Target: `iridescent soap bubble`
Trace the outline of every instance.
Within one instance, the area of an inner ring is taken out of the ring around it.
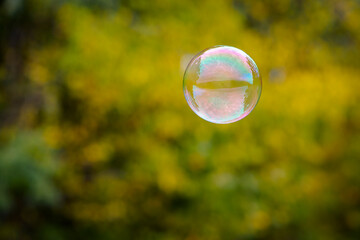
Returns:
[[[244,52],[234,47],[226,46],[215,46],[204,50],[199,53],[191,60],[186,69],[183,82],[183,88],[186,100],[193,111],[202,118],[210,122],[222,124],[231,123],[242,119],[248,115],[255,107],[260,97],[262,85],[259,71],[254,61]]]

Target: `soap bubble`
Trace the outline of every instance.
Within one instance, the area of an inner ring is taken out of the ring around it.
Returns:
[[[193,58],[188,65],[185,71],[183,83],[184,94],[187,101],[192,110],[200,117],[210,122],[222,124],[231,123],[242,119],[248,115],[255,107],[260,97],[262,85],[259,71],[254,61],[244,52],[234,47],[226,46],[215,46],[202,51]]]

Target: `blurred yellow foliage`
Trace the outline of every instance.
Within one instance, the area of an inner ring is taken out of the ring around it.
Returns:
[[[52,10],[54,15],[48,16],[52,31],[45,32],[39,44],[32,44],[24,61],[24,72],[16,87],[6,87],[15,77],[0,82],[5,90],[0,89],[0,108],[10,108],[8,118],[12,119],[17,101],[22,103],[16,120],[10,129],[1,133],[1,140],[29,129],[42,132],[47,147],[53,151],[53,158],[62,165],[53,176],[63,198],[52,210],[48,219],[40,203],[30,210],[18,207],[20,213],[38,218],[29,229],[37,234],[34,239],[211,239],[359,239],[360,180],[359,173],[360,139],[359,82],[360,70],[360,6],[358,1],[283,0],[269,1],[234,0],[178,1],[163,0],[149,1],[80,1],[71,2],[39,0],[40,6],[30,4],[30,15],[40,22],[48,22],[44,9]],[[198,118],[187,105],[182,89],[182,74],[191,56],[208,47],[219,44],[235,46],[245,51],[256,61],[263,78],[263,91],[258,105],[249,116],[237,123],[226,125],[215,125]],[[3,196],[3,192],[12,192],[2,183],[11,182],[2,178],[12,165],[0,164],[0,210],[26,204]],[[5,226],[0,228],[0,238],[9,239],[7,228],[14,225],[14,231],[21,235],[21,218],[16,218],[18,212],[11,210]],[[0,67],[0,76],[17,76],[11,67]],[[0,150],[0,156],[7,159],[17,152]],[[5,58],[12,61],[14,49],[10,47]],[[33,161],[25,154],[18,158]],[[14,6],[8,3],[9,12]],[[25,96],[18,99],[14,95]]]

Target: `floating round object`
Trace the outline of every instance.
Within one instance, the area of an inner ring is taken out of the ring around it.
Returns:
[[[253,60],[244,52],[234,47],[226,46],[215,46],[204,50],[197,54],[189,63],[185,71],[183,82],[183,88],[185,97],[190,107],[197,115],[206,120],[213,123],[224,124],[235,122],[244,118],[254,109],[260,97],[262,86],[261,77],[258,68]]]

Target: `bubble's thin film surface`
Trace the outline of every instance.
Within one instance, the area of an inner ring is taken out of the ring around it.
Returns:
[[[248,115],[255,107],[260,97],[262,85],[259,71],[254,61],[244,52],[234,47],[226,46],[216,46],[204,50],[195,56],[190,62],[185,72],[183,83],[185,97],[192,110],[200,117],[210,122],[223,124],[230,123],[240,120]]]

